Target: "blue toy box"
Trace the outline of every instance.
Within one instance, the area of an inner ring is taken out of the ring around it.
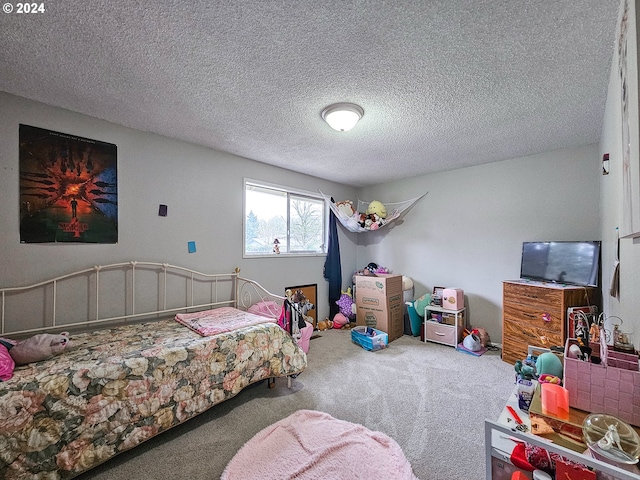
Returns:
[[[366,350],[373,351],[379,350],[387,347],[388,343],[388,334],[384,332],[371,327],[363,326],[357,326],[351,329],[351,336],[352,342],[359,345]]]

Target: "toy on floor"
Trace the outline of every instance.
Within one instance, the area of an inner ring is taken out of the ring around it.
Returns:
[[[339,308],[341,314],[348,319],[352,319],[355,318],[356,312],[356,305],[353,299],[350,286],[346,291],[342,291],[340,298],[336,302]]]
[[[477,335],[479,336],[481,345],[482,347],[486,347],[490,345],[490,340],[489,336],[487,332],[484,328],[479,327],[474,329],[477,330]]]
[[[474,328],[473,330],[469,331],[465,329],[464,334],[465,332],[464,338],[462,341],[462,345],[471,352],[478,352],[482,349],[482,345],[480,342],[480,337],[478,333],[478,329]]]
[[[317,325],[318,330],[322,331],[327,330],[333,328],[333,326],[334,322],[327,318],[326,319],[319,321]]]
[[[38,334],[19,342],[8,351],[17,365],[24,365],[30,363],[48,359],[63,352],[70,344],[68,332],[63,332],[59,334]]]
[[[346,316],[339,312],[334,316],[333,323],[333,328],[336,329],[341,329],[349,326],[350,321],[349,320]]]

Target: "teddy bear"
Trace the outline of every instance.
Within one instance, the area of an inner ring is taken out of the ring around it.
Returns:
[[[317,326],[318,330],[322,331],[327,330],[333,328],[334,323],[331,319],[326,318],[323,320],[318,322]]]
[[[59,334],[38,334],[24,340],[18,341],[16,345],[9,349],[9,353],[16,365],[24,365],[30,363],[48,359],[61,353],[70,346],[69,332],[62,332]]]

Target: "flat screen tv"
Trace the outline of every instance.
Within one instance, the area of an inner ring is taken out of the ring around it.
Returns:
[[[600,241],[549,241],[547,242],[524,242],[522,250],[521,273],[521,279],[587,286],[598,286],[598,274],[600,258]]]

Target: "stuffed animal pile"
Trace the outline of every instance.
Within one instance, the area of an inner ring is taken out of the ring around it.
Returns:
[[[376,276],[382,274],[389,274],[390,270],[371,261],[364,269],[354,272],[352,279],[352,283],[356,283],[356,276]]]
[[[385,206],[379,201],[375,200],[369,203],[368,207],[365,212],[358,212],[353,207],[353,203],[350,199],[344,201],[336,202],[336,206],[341,214],[348,219],[348,222],[353,225],[357,225],[361,228],[368,230],[376,230],[385,224],[387,216],[387,211]]]
[[[24,340],[18,341],[6,339],[0,339],[0,380],[5,381],[11,379],[16,366],[24,365],[30,363],[48,359],[63,352],[70,344],[68,332],[63,332],[59,334],[38,334]]]

